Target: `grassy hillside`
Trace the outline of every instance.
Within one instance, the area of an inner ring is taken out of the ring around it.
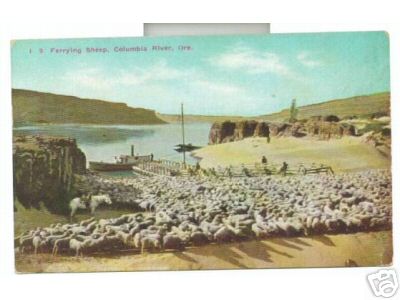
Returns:
[[[70,96],[52,94],[26,90],[12,89],[13,115],[14,124],[33,123],[56,123],[60,124],[67,123],[98,124],[161,124],[166,122],[156,116],[155,111],[141,108],[133,108],[128,106],[124,103],[109,102],[100,100],[86,99]]]
[[[368,117],[369,116],[376,113],[381,113],[390,114],[390,93],[386,92],[384,93],[354,97],[329,101],[315,104],[298,107],[298,119],[302,119],[320,115],[322,116],[331,114],[336,115],[342,118],[348,116]],[[285,109],[280,112],[267,115],[260,116],[261,118],[273,121],[280,121],[289,119],[289,109]]]
[[[164,114],[159,114],[154,111],[141,108],[133,108],[128,106],[124,103],[119,103],[88,99],[82,99],[77,97],[38,92],[25,90],[12,89],[14,124],[27,123],[60,123],[109,124],[156,124],[180,122],[180,115]],[[377,94],[347,98],[298,107],[298,119],[308,118],[312,116],[333,114],[342,117],[356,115],[356,116],[365,117],[375,113],[390,114],[390,93],[386,92]],[[251,117],[231,116],[215,116],[193,115],[185,115],[185,122],[212,122],[228,120],[234,121],[247,120],[258,120],[283,121],[289,119],[289,109],[285,109],[280,112],[264,115]]]
[[[360,96],[342,99],[328,101],[320,103],[298,107],[298,119],[304,119],[313,116],[337,115],[341,118],[348,116],[368,117],[376,113],[390,114],[390,93],[386,92],[387,93],[382,93],[364,96]],[[266,115],[248,117],[234,116],[215,116],[193,115],[185,115],[185,122],[219,122],[227,120],[235,121],[246,120],[258,120],[281,121],[289,120],[289,109],[286,109],[279,112]],[[169,123],[181,122],[180,115],[166,114],[156,114],[159,118]],[[290,104],[288,101],[288,108]]]

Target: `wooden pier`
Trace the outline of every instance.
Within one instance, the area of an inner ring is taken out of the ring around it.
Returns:
[[[258,163],[250,164],[246,164],[224,167],[220,167],[204,169],[194,165],[187,164],[161,159],[163,160],[144,161],[133,167],[133,171],[138,174],[148,176],[160,175],[163,176],[196,176],[219,177],[257,177],[275,175],[280,175],[284,176],[289,175],[301,175],[325,173],[326,174],[335,174],[330,166],[322,165],[317,166],[314,164],[308,167],[303,164],[299,164],[292,167],[282,168],[283,165]]]
[[[145,161],[141,162],[135,167],[133,169],[134,172],[140,174],[150,176],[154,175],[177,176],[190,176],[190,170],[194,170],[195,166],[178,162],[161,159],[162,160]]]

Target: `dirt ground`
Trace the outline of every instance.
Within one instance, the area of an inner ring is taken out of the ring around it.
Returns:
[[[61,256],[53,257],[49,254],[29,255],[16,255],[16,272],[87,272],[120,271],[167,270],[195,270],[218,269],[277,268],[319,267],[344,267],[346,260],[350,259],[356,262],[358,266],[366,266],[389,265],[392,260],[392,231],[386,231],[376,232],[291,238],[276,238],[260,241],[252,241],[220,245],[210,245],[202,247],[188,249],[182,252],[148,253],[143,254],[127,253],[109,256],[105,255],[85,256],[81,258],[76,258],[72,256]]]
[[[328,141],[324,141],[313,138],[273,137],[268,144],[266,138],[248,138],[240,141],[215,145],[210,145],[193,152],[193,155],[201,159],[200,165],[204,168],[208,168],[218,166],[240,165],[241,164],[260,163],[262,156],[266,156],[269,163],[281,165],[285,160],[291,166],[296,166],[301,163],[308,165],[313,163],[330,165],[335,172],[348,172],[361,171],[371,169],[390,169],[390,159],[384,156],[372,146],[365,143],[358,137],[346,137],[339,139],[332,139]]]

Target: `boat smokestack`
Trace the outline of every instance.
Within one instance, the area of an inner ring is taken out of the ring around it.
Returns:
[[[134,156],[134,145],[131,145],[131,156]]]

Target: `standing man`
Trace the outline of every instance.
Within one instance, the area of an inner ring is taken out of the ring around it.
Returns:
[[[267,158],[264,156],[262,156],[261,164],[262,163],[263,164],[267,164]]]
[[[286,175],[288,168],[288,164],[285,162],[283,162],[283,164],[279,172],[279,174],[283,174],[283,176],[287,176]]]

